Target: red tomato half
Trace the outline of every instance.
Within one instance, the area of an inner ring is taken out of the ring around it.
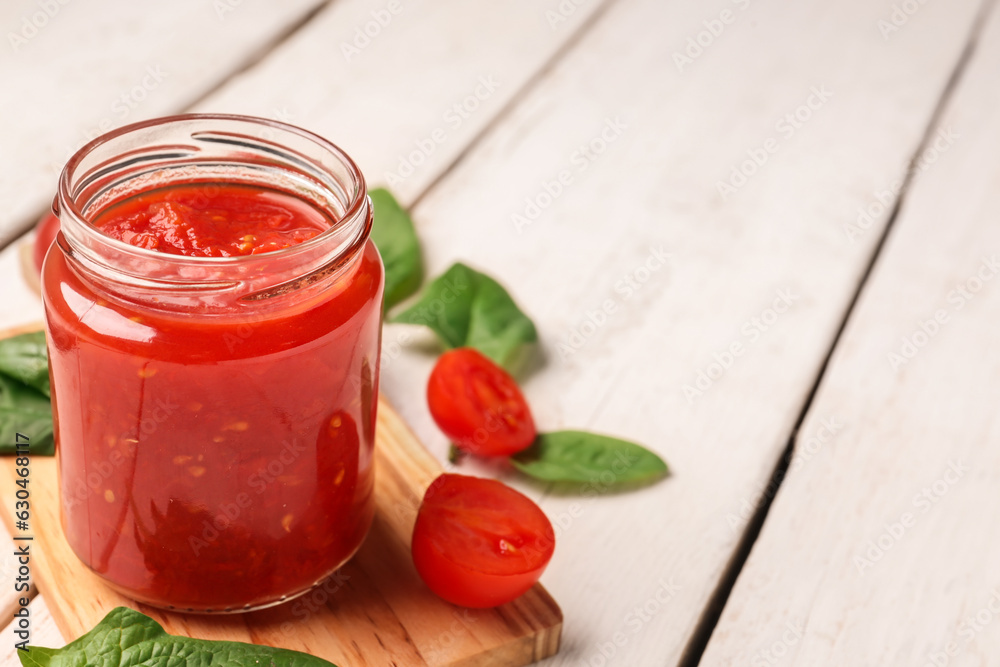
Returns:
[[[442,473],[429,488],[421,504],[413,533],[412,552],[416,569],[429,588],[442,598],[457,605],[475,608],[495,607],[515,599],[530,589],[539,578],[553,555],[555,544],[553,526],[538,506],[526,496],[495,480]]]
[[[59,230],[59,219],[53,213],[48,213],[39,222],[36,227],[36,235],[33,250],[33,259],[36,270],[40,274],[46,253],[58,234]]]
[[[429,378],[427,393],[430,411],[439,428],[462,450],[485,456],[509,456],[530,446],[537,435],[532,415],[524,398],[514,379],[501,368],[473,348],[458,348],[444,353],[437,362]]]

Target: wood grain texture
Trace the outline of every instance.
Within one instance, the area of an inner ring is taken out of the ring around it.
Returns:
[[[7,92],[0,98],[0,145],[5,158],[0,165],[0,245],[27,228],[50,203],[55,192],[57,176],[67,158],[91,138],[120,125],[182,110],[249,60],[319,4],[320,0],[217,0],[175,0],[169,3],[131,2],[127,0],[98,0],[90,2],[38,2],[34,0],[10,0],[0,3],[0,24],[4,37],[0,62],[0,78]]]
[[[620,0],[510,109],[482,107],[489,117],[472,115],[397,189],[403,202],[414,202],[457,154],[463,158],[414,210],[432,274],[461,258],[500,278],[541,327],[544,366],[528,379],[526,390],[543,429],[586,426],[639,440],[665,454],[676,476],[648,490],[598,499],[549,496],[546,489],[520,487],[541,500],[559,532],[559,547],[544,580],[567,607],[567,635],[555,664],[675,665],[745,525],[744,510],[756,505],[895,196],[890,186],[901,177],[968,33],[977,2],[926,3],[901,29],[884,38],[877,25],[892,13],[891,0],[787,3],[730,2],[686,3]],[[348,37],[359,23],[327,18],[343,6],[357,22],[375,6],[342,1],[323,12],[332,32],[311,31],[308,44],[294,39],[207,101],[205,108],[282,116],[328,135],[357,155],[374,185],[443,120],[443,115],[491,65],[520,60],[520,52],[485,29],[470,39],[441,39],[443,18],[400,14],[391,25],[410,35],[403,50],[388,30],[362,52],[362,59],[377,55],[381,66],[330,78],[337,93],[300,83],[304,75],[322,79],[339,54],[335,37]],[[384,334],[383,389],[440,461],[448,446],[431,422],[420,394],[436,348],[421,332],[390,325]],[[774,138],[778,147],[737,192],[723,199],[715,185]],[[689,403],[681,392],[737,341],[745,350],[705,393]],[[672,59],[727,8],[737,17],[681,72]],[[742,333],[788,287],[797,295],[794,306],[752,341]],[[775,126],[824,85],[834,94],[789,136]],[[853,242],[844,232],[880,196],[887,203]],[[541,209],[519,233],[510,215],[525,212],[528,197]],[[493,55],[454,75],[481,40]],[[611,138],[593,161],[580,151],[607,129]],[[660,245],[673,256],[655,271],[642,268]],[[466,631],[465,619],[454,616],[439,645]],[[329,629],[299,633],[305,643],[324,641]],[[571,182],[553,197],[560,172],[569,170]],[[377,585],[360,574],[351,581],[360,590]],[[469,140],[489,126],[483,140],[465,155]],[[406,651],[406,639],[389,632],[393,646]],[[427,87],[455,98],[422,98]],[[534,5],[540,21],[553,4]],[[446,54],[435,53],[435,43],[450,44]],[[642,289],[626,288],[642,277]],[[362,622],[350,630],[365,635]]]
[[[446,130],[427,164],[416,165],[415,176],[407,178],[410,200],[435,178],[536,72],[602,4],[596,1],[584,4],[551,27],[545,18],[546,7],[524,2],[494,6],[483,3],[419,4],[406,2],[406,12],[394,19],[396,35],[366,48],[361,64],[353,58],[349,68],[339,48],[354,38],[354,33],[385,8],[383,2],[340,2],[263,63],[204,103],[203,109],[252,113],[299,123],[339,138],[340,128],[351,127],[352,147],[361,149],[365,161],[396,168],[399,156],[412,150],[413,127],[430,135],[439,129]],[[13,278],[5,289],[4,309],[0,313],[0,328],[40,318],[42,306],[23,282]],[[546,655],[556,650],[559,633],[537,634],[529,654]],[[0,274],[12,277],[19,271],[16,247],[0,251]],[[130,121],[165,112],[145,102],[126,120]],[[198,97],[197,81],[169,77],[180,87],[193,86],[186,99]],[[125,17],[116,10],[102,14],[110,31]],[[441,641],[452,643],[451,635],[467,635],[463,625],[452,623]],[[171,8],[180,14],[169,21],[181,23],[187,8]],[[505,637],[500,632],[484,643],[491,646]],[[395,115],[372,114],[373,105]],[[532,631],[514,616],[508,622]],[[27,153],[28,146],[14,145],[17,154]],[[161,36],[150,47],[166,47]],[[459,60],[452,55],[460,49],[465,55]],[[311,75],[288,76],[290,72],[305,72]],[[84,115],[82,106],[70,119]],[[316,104],[311,101],[316,94],[323,98]],[[128,43],[117,47],[127,52]]]
[[[197,111],[239,113],[278,118],[315,131],[341,146],[359,163],[371,187],[388,184],[403,203],[409,204],[462,153],[475,138],[543,67],[608,0],[583,0],[561,3],[570,7],[560,14],[558,2],[531,0],[410,0],[388,3],[383,0],[337,0],[260,64],[241,74],[196,107]]]
[[[597,498],[601,480],[583,497],[558,495],[507,474],[504,479],[538,499],[559,530],[555,558],[542,579],[567,613],[563,647],[551,665],[677,665],[788,440],[889,212],[885,208],[853,242],[843,231],[880,192],[901,178],[966,43],[979,3],[929,4],[887,42],[876,27],[892,3],[851,2],[761,3],[665,3],[653,0],[620,0],[413,209],[432,276],[459,259],[500,279],[540,327],[542,361],[524,384],[540,429],[587,428],[632,439],[655,449],[671,464],[674,475],[651,488]],[[442,459],[448,447],[415,392],[428,375],[437,345],[421,331],[390,324],[384,332],[383,390],[432,451]],[[726,8],[737,16],[694,62],[679,72],[672,57]],[[777,146],[737,191],[724,198],[716,184],[768,145]],[[688,400],[684,385],[702,388]],[[797,128],[786,115],[801,115]]]
[[[771,665],[874,665],[955,666],[996,664],[1000,649],[1000,542],[997,527],[1000,516],[1000,420],[996,406],[1000,359],[995,327],[1000,318],[1000,160],[995,149],[1000,138],[1000,91],[995,84],[1000,58],[1000,17],[995,10],[939,127],[961,137],[914,184],[835,354],[795,448],[801,462],[787,477],[705,654],[705,665],[751,664],[768,653]],[[819,447],[812,443],[825,419],[842,422],[842,431]]]
[[[446,603],[429,591],[414,570],[410,553],[410,538],[420,501],[426,488],[440,472],[439,466],[385,401],[380,399],[376,435],[376,515],[370,534],[355,558],[319,587],[285,605],[254,613],[215,617],[173,614],[136,603],[110,589],[75,557],[61,530],[55,458],[38,456],[31,459],[31,574],[60,633],[70,641],[85,633],[116,606],[131,606],[155,618],[171,634],[257,643],[304,651],[341,665],[360,666],[373,665],[443,666],[524,665],[552,655],[558,650],[562,619],[560,608],[540,584],[515,601],[496,609],[468,610]],[[0,459],[0,513],[8,531],[13,532],[15,466],[12,457]],[[28,326],[1,335],[10,335],[38,328]]]

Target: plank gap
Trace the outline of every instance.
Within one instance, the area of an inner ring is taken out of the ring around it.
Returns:
[[[997,0],[984,0],[974,21],[966,44],[953,69],[935,106],[923,135],[908,163],[902,186],[890,212],[888,219],[871,253],[824,358],[797,417],[783,452],[776,464],[752,517],[718,584],[713,592],[683,653],[677,667],[698,667],[738,578],[759,536],[772,504],[786,476],[793,456],[796,438],[809,411],[852,314],[881,254],[908,193],[916,172],[914,166],[933,140],[939,123],[975,51],[983,28]]]
[[[182,106],[181,114],[188,112],[216,93],[232,79],[242,74],[260,63],[274,51],[281,46],[308,24],[319,14],[331,5],[334,0],[324,0],[304,13],[301,17],[271,39],[261,44],[257,50],[251,52],[244,62],[228,73],[192,100]]]
[[[316,17],[319,13],[330,5],[335,0],[324,0],[306,12],[283,31],[263,43],[246,58],[243,62],[220,78],[206,89],[187,102],[179,104],[176,113],[185,113],[199,104],[223,87],[228,81],[255,66]],[[17,242],[32,231],[37,222],[49,211],[49,207],[44,207],[36,211],[19,225],[6,233],[0,234],[0,251]]]
[[[579,43],[593,28],[618,0],[605,0],[571,35],[524,83],[497,112],[469,141],[447,166],[425,186],[409,206],[408,210],[414,210],[421,202],[438,184],[446,179],[462,162],[469,153],[498,125],[505,120],[507,116]]]

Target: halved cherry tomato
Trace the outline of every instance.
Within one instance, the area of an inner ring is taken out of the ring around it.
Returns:
[[[443,599],[461,606],[479,608],[498,606],[515,599],[530,589],[539,578],[553,555],[555,544],[554,530],[547,517],[532,500],[498,481],[447,473],[439,476],[428,490],[419,509],[412,540],[412,554],[417,571],[430,589]]]
[[[442,354],[430,375],[427,391],[428,402],[431,414],[440,429],[462,450],[485,456],[509,456],[530,446],[537,435],[531,412],[514,379],[501,368],[473,348],[458,348]]]
[[[40,274],[46,253],[58,234],[59,230],[59,218],[52,213],[48,213],[36,224],[36,235],[33,250],[33,259],[36,270]]]

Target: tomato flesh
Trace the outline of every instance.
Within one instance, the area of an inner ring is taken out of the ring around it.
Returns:
[[[36,235],[33,250],[33,259],[36,271],[40,274],[46,253],[51,245],[54,241],[59,231],[59,218],[52,213],[48,213],[39,221],[36,227]]]
[[[516,599],[536,583],[553,555],[555,544],[554,530],[547,517],[531,499],[498,481],[447,473],[438,477],[428,490],[419,509],[412,540],[412,554],[417,571],[430,589],[442,598],[457,605],[474,608],[494,607]]]
[[[514,379],[501,368],[473,348],[457,348],[441,355],[428,380],[427,397],[431,414],[440,429],[462,450],[483,456],[509,456],[530,446],[537,436],[535,425],[528,405]]]
[[[318,235],[330,226],[330,220],[304,200],[282,192],[245,185],[192,183],[175,185],[168,188],[140,193],[98,215],[93,224],[107,235],[135,246],[166,253],[202,257],[223,257],[253,255],[277,250],[306,241]]]

